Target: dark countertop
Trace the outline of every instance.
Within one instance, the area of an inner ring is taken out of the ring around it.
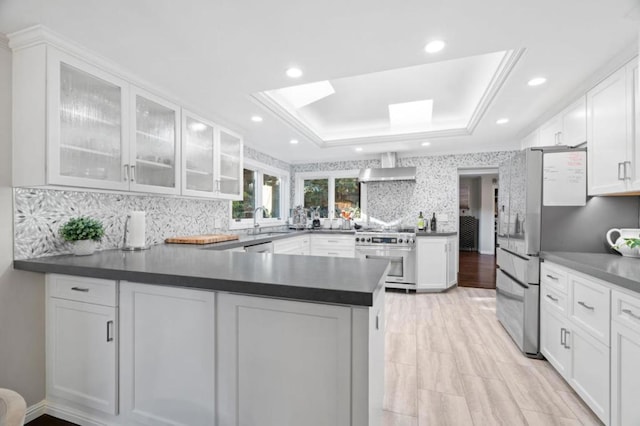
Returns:
[[[221,250],[210,250],[202,249],[210,246],[192,246],[177,244],[155,245],[148,250],[139,252],[126,252],[119,250],[105,250],[89,256],[64,255],[14,261],[14,269],[37,272],[54,273],[154,284],[194,288],[317,302],[367,306],[372,306],[378,291],[383,291],[388,261],[379,260],[232,252]],[[219,247],[231,248],[225,243],[218,243]],[[284,234],[283,238],[292,234]]]
[[[453,236],[457,235],[457,232],[435,232],[417,231],[416,233],[417,237],[442,237]]]
[[[541,252],[541,258],[592,276],[636,292],[640,292],[640,258],[635,258],[623,257],[615,254],[597,253],[565,252]]]

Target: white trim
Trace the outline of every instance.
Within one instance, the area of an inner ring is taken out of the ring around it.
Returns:
[[[486,251],[480,250],[478,251],[480,254],[487,255],[495,255],[495,252],[493,251]]]
[[[295,174],[295,205],[304,205],[304,200],[303,196],[304,192],[304,180],[315,179],[328,179],[328,219],[334,219],[335,205],[335,178],[358,178],[360,169],[351,169],[349,170],[341,170],[301,172]],[[366,185],[361,185],[360,210],[361,217],[359,221],[366,220]]]
[[[26,412],[25,419],[25,424],[45,414],[46,414],[47,403],[45,399],[41,401],[26,408]]]
[[[60,419],[80,425],[87,426],[102,426],[115,424],[97,418],[75,409],[66,406],[60,405],[50,401],[46,401],[46,408],[44,413]]]

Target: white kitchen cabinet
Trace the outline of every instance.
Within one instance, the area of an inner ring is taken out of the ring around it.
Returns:
[[[211,152],[193,152],[197,145],[207,146],[206,126],[211,124],[205,120],[199,120],[195,127],[205,126],[204,131],[185,133],[187,150],[182,144],[181,106],[147,90],[119,67],[76,46],[68,45],[41,27],[14,34],[9,42],[13,51],[13,82],[13,162],[22,166],[13,168],[13,187],[54,185],[218,198],[237,200],[242,198],[243,142],[241,136],[215,124],[213,131],[214,147]],[[189,159],[181,162],[182,148]]]
[[[416,291],[437,291],[446,289],[457,283],[457,276],[456,255],[457,245],[455,241],[455,237],[418,237],[416,243]]]
[[[355,258],[355,238],[353,234],[340,235],[322,234],[310,234],[310,254],[314,256],[343,257]]]
[[[583,96],[540,127],[540,134],[538,146],[546,146],[563,145],[574,146],[586,142],[587,138],[586,107],[585,97]]]
[[[180,107],[174,104],[134,86],[131,86],[130,100],[131,120],[130,126],[131,132],[130,139],[130,189],[135,191],[174,194],[179,194],[181,188],[179,183],[180,177],[179,170],[180,160]]]
[[[570,348],[566,346],[566,333],[568,328],[566,316],[551,307],[543,300],[541,304],[540,333],[540,351],[550,363],[563,377],[567,377],[569,369],[570,355]]]
[[[634,426],[640,424],[640,405],[637,398],[640,394],[640,367],[638,363],[640,359],[640,333],[624,324],[614,320],[611,327],[611,426]]]
[[[161,425],[215,425],[215,292],[126,282],[121,282],[120,293],[120,328],[121,332],[120,369],[120,393],[122,424]]]
[[[636,161],[639,155],[637,146],[640,141],[635,138],[634,131],[638,112],[633,110],[637,91],[636,87],[638,64],[636,58],[607,78],[587,93],[587,131],[588,153],[588,181],[589,195],[598,195],[618,193],[622,193],[639,188],[640,179],[635,176]]]
[[[526,136],[521,140],[521,148],[523,149],[540,146],[540,130],[541,129],[537,128]]]
[[[310,239],[310,235],[306,234],[306,235],[297,236],[273,241],[274,245],[274,253],[277,254],[305,255],[309,255]]]
[[[115,304],[116,282],[111,281],[51,274],[47,276],[46,375],[47,399],[53,403],[69,404],[78,409],[89,409],[112,415],[118,414],[118,309]],[[97,303],[89,303],[85,300],[91,300]],[[94,293],[100,295],[94,299]],[[101,292],[102,287],[108,290]]]

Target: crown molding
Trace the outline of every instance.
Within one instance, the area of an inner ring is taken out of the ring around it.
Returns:
[[[0,34],[0,48],[3,48],[7,50],[10,50],[9,43],[9,39],[5,34],[1,33]]]
[[[521,48],[507,51],[502,59],[483,94],[466,126],[461,128],[388,135],[343,138],[335,139],[324,139],[294,114],[265,92],[249,95],[254,102],[270,111],[283,122],[291,127],[321,149],[359,145],[372,145],[384,143],[414,141],[429,139],[472,135],[477,126],[516,65],[523,55],[526,49]]]

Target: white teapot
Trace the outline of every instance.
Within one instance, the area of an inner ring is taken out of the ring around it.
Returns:
[[[632,248],[628,247],[625,243],[625,238],[640,238],[640,229],[634,228],[629,228],[621,229],[613,228],[608,231],[606,235],[606,239],[612,248],[617,251],[624,256],[629,257],[633,257],[640,258],[640,248]],[[612,242],[611,235],[618,232],[619,236],[615,242],[616,243]]]

